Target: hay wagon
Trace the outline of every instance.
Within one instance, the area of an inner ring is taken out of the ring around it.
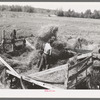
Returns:
[[[32,87],[32,89],[49,89],[53,90],[58,89],[73,89],[77,86],[76,85],[80,83],[80,81],[84,80],[90,73],[90,69],[91,69],[93,63],[92,58],[92,53],[87,53],[85,54],[79,55],[78,58],[79,62],[78,63],[74,65],[69,67],[69,65],[67,64],[55,67],[56,68],[53,68],[39,72],[33,74],[25,75],[27,76],[19,74],[6,62],[5,62],[3,58],[0,57],[0,61],[5,65],[5,73],[14,77],[18,79],[21,86],[23,89],[28,88],[26,85],[26,83],[29,83]]]
[[[32,73],[28,75],[26,75],[18,74],[4,59],[0,57],[0,62],[5,65],[4,74],[4,83],[6,87],[6,77],[5,79],[6,74],[12,76],[11,82],[14,80],[12,79],[17,79],[17,83],[18,81],[22,89],[28,88],[31,89],[49,89],[53,90],[58,89],[73,89],[77,88],[78,84],[79,84],[86,79],[90,75],[92,67],[93,67],[93,63],[95,59],[93,59],[93,54],[92,50],[81,50],[77,49],[76,51],[79,53],[83,53],[81,54],[77,57],[78,61],[79,62],[75,64],[71,66],[70,67],[68,63],[60,66],[58,66],[54,68],[49,69],[39,72],[32,74]],[[34,48],[27,40],[26,44],[29,46],[34,49]]]

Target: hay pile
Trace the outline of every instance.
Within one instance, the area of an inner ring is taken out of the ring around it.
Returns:
[[[43,26],[39,31],[39,33],[35,41],[34,45],[36,49],[36,50],[33,51],[33,54],[30,54],[34,56],[30,57],[30,67],[33,66],[35,66],[37,63],[40,57],[41,58],[40,54],[39,56],[39,52],[42,52],[44,48],[45,43],[52,37],[54,36],[56,39],[53,43],[52,46],[53,47],[52,51],[52,55],[51,58],[52,56],[51,62],[53,65],[57,63],[57,62],[61,60],[66,59],[73,56],[73,54],[69,54],[68,52],[64,51],[65,46],[66,48],[66,43],[61,41],[62,40],[58,40],[57,37],[58,26],[52,25],[48,25],[50,26]]]
[[[44,26],[40,29],[38,33],[39,33],[36,41],[35,44],[36,49],[41,49],[43,47],[44,43],[45,43],[53,36],[55,36],[56,39],[57,37],[58,26],[52,25],[47,25],[49,26]]]
[[[66,47],[66,43],[58,40],[56,41],[54,41],[52,45],[53,48],[59,50],[59,51],[64,49]]]
[[[41,28],[38,35],[38,39],[42,40],[42,41],[46,42],[53,36],[57,37],[57,35],[58,27],[53,25],[48,25],[50,26],[45,26]]]
[[[31,70],[32,66],[35,66],[37,64],[40,57],[39,50],[35,50],[29,54],[27,58],[27,63],[28,61],[29,67]]]
[[[57,40],[57,35],[58,27],[54,25],[49,25],[47,26],[43,26],[39,31],[39,33],[36,39],[34,44],[36,49],[36,51],[35,49],[31,55],[32,56],[27,58],[31,58],[29,60],[30,62],[29,65],[31,69],[31,66],[35,66],[38,62],[38,61],[41,57],[41,55],[40,55],[42,51],[44,48],[44,44],[53,36],[55,36]],[[54,49],[52,53],[53,60],[52,61],[53,63],[57,61],[58,56],[59,52],[59,50]],[[53,45],[56,47],[55,45],[57,44]]]

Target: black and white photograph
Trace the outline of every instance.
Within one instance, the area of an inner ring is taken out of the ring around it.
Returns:
[[[20,90],[24,89],[29,90],[43,90],[46,92],[54,92],[57,90],[96,90],[100,90],[100,2],[89,2],[91,3],[83,2],[84,3],[76,2],[0,2],[0,90]]]

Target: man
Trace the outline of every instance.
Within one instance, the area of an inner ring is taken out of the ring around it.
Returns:
[[[74,50],[82,48],[82,43],[81,45],[82,40],[79,36],[75,41],[74,45],[73,43],[73,48]]]
[[[16,30],[14,29],[10,36],[11,36],[12,49],[12,51],[15,51],[15,44],[16,34]]]
[[[47,68],[48,69],[50,65],[50,63],[49,62],[52,50],[51,44],[54,42],[54,37],[52,40],[52,37],[45,45],[44,47],[44,51],[41,58],[39,63],[41,63],[37,65],[39,65],[39,71],[43,71],[42,70]],[[48,68],[46,67],[48,64]]]
[[[27,47],[26,46],[26,41],[24,37],[23,42],[23,48]]]

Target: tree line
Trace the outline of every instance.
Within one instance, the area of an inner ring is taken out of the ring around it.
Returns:
[[[100,19],[100,11],[98,10],[94,10],[93,12],[89,9],[88,9],[83,13],[84,12],[78,13],[80,12],[76,12],[73,10],[69,9],[68,11],[64,11],[61,9],[56,10],[44,9],[36,8],[26,5],[26,6],[12,5],[11,6],[5,5],[0,5],[0,11],[8,11],[21,12],[36,13],[42,13],[51,14],[55,14],[55,15],[63,17],[64,16],[65,17],[69,17],[84,18],[89,18]]]
[[[61,9],[56,11],[56,15],[58,16],[71,17],[84,18],[89,18],[100,19],[100,11],[98,10],[94,10],[93,12],[89,9],[88,9],[83,13],[84,12],[79,13],[74,11],[75,10],[71,10],[69,9],[68,11],[64,11]]]
[[[12,6],[2,5],[0,7],[0,11],[8,11],[21,12],[26,12],[33,13],[34,11],[34,7],[28,6],[29,5],[25,6],[13,5]]]

